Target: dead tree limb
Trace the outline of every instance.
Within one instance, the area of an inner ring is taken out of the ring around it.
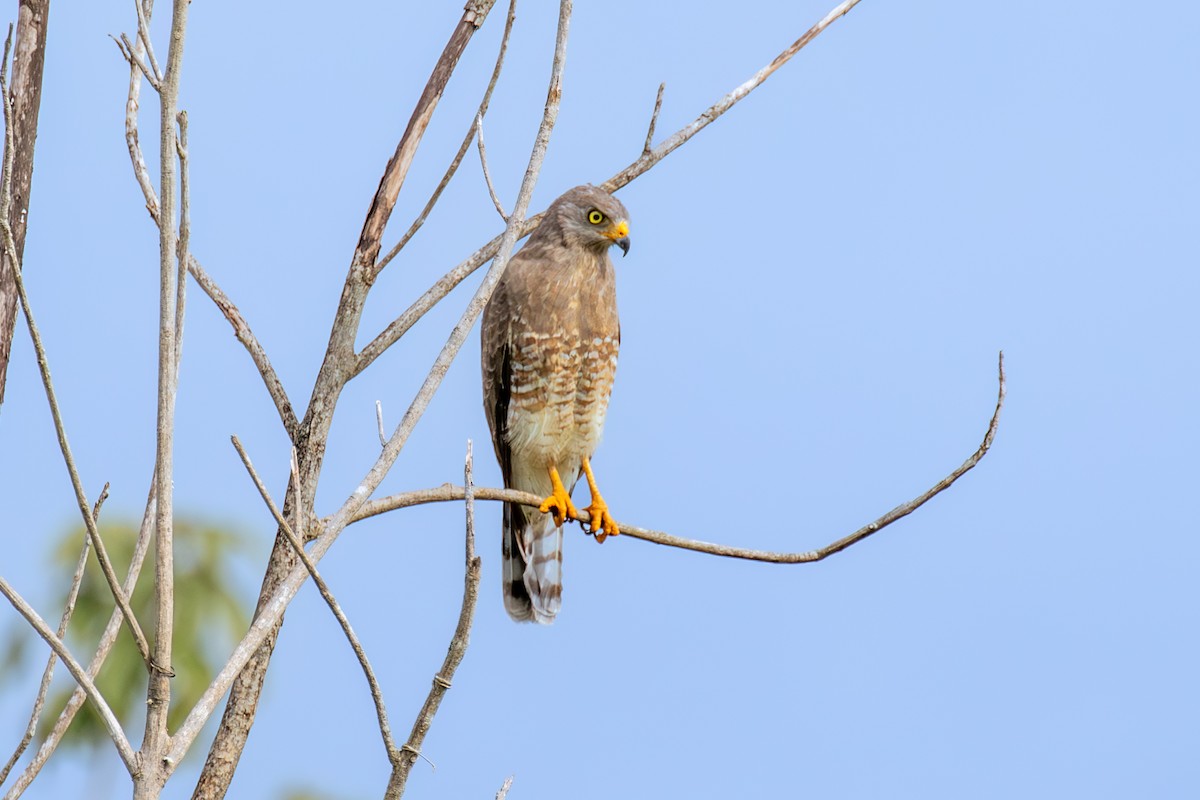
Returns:
[[[478,597],[482,560],[476,554],[475,541],[472,444],[468,439],[464,470],[465,528],[465,561],[464,594],[456,627],[441,668],[434,676],[431,689],[416,719],[408,740],[402,748],[399,762],[394,766],[385,795],[385,800],[398,800],[403,794],[408,777],[417,758],[421,756],[421,747],[446,692],[451,688],[453,677],[467,650]]]
[[[990,449],[997,431],[1006,393],[1006,378],[1002,352],[998,359],[998,392],[996,404],[981,444],[962,464],[922,494],[900,505],[852,533],[815,550],[795,552],[776,552],[745,548],[690,539],[626,523],[619,523],[621,534],[658,544],[719,556],[781,564],[814,563],[845,550],[913,512],[950,486],[979,463]],[[402,508],[429,503],[463,500],[468,495],[464,487],[445,484],[435,488],[406,492],[369,501],[362,506],[351,521],[355,522]],[[544,498],[530,493],[509,489],[474,487],[472,494],[475,499],[518,503],[536,508],[543,503]],[[591,522],[588,513],[580,509],[580,524]]]
[[[8,224],[12,230],[16,260],[5,253],[0,253],[0,407],[5,397],[6,376],[15,326],[18,299],[14,276],[23,256],[27,227],[47,35],[49,0],[20,0],[12,69],[12,139],[13,149],[11,185],[12,203],[8,213]]]
[[[388,162],[368,212],[349,269],[330,334],[330,339],[307,409],[294,440],[299,458],[300,484],[294,487],[311,504],[316,492],[334,408],[355,363],[354,344],[381,247],[382,236],[425,130],[463,51],[485,19],[495,0],[470,0],[430,76],[392,158]],[[299,570],[300,583],[306,575],[286,537],[279,531],[264,578],[251,637],[256,638],[255,651],[238,659],[236,682],[223,673],[216,679],[230,690],[224,714],[193,795],[194,800],[215,800],[224,796],[253,723],[265,675],[282,620],[283,605],[272,609],[276,594],[285,589],[293,597],[295,591],[283,585]],[[198,732],[186,724],[176,739],[184,751]],[[284,518],[291,515],[296,493],[289,491],[284,500]],[[187,718],[193,722],[208,718],[211,710],[198,707]],[[268,616],[271,623],[265,628],[258,623]]]

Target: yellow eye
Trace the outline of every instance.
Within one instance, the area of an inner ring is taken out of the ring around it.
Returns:
[[[594,225],[598,225],[605,221],[605,216],[600,211],[592,209],[588,215],[588,221]]]

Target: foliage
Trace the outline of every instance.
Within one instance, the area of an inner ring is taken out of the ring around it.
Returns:
[[[248,623],[245,598],[236,591],[231,570],[233,559],[246,550],[242,535],[212,523],[175,518],[175,618],[172,693],[175,698],[170,725],[177,725],[203,692]],[[119,718],[128,721],[144,713],[147,673],[128,630],[124,626],[96,681]],[[83,658],[94,649],[113,610],[114,602],[95,557],[91,554],[67,637],[72,650]],[[118,575],[125,575],[137,536],[137,526],[119,523],[100,526],[100,533]],[[63,742],[78,745],[107,745],[108,735],[90,704],[85,704]],[[153,580],[153,545],[141,578],[131,598],[131,605],[149,636],[154,618]],[[85,532],[81,526],[65,532],[52,546],[52,559],[64,574],[73,572]],[[75,686],[72,682],[52,693],[38,735],[45,736]],[[16,629],[0,651],[21,652],[15,639],[27,637],[27,632]]]

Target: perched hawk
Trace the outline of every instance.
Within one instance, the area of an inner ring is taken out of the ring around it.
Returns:
[[[613,266],[607,251],[614,243],[627,253],[629,246],[627,213],[621,202],[597,187],[586,185],[570,189],[550,206],[543,221],[508,265],[484,313],[482,327],[482,370],[485,410],[506,487],[546,497],[540,509],[505,503],[503,520],[502,585],[506,610],[514,620],[550,624],[561,606],[562,524],[579,516],[569,496],[581,474],[587,478],[591,496],[591,531],[598,541],[620,532],[596,486],[589,460],[599,443],[615,374],[620,338]]]

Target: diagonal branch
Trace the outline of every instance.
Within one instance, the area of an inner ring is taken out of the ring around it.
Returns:
[[[110,35],[124,58],[133,66],[137,67],[155,90],[161,90],[161,78],[147,66],[141,57],[137,48],[126,34],[121,34],[119,39]]]
[[[147,76],[159,91],[163,82],[163,76],[153,49],[153,45],[149,33],[149,19],[152,0],[146,0],[147,4],[144,8],[142,0],[134,0],[138,18],[138,41],[147,54],[153,72]],[[133,52],[134,48],[130,46],[129,51]],[[126,38],[127,47],[130,44]]]
[[[508,217],[496,192],[491,177],[487,159],[483,128],[483,118],[480,114],[476,119],[476,140],[481,166],[488,191],[494,206],[503,221],[507,223]]]
[[[403,747],[399,762],[395,764],[385,795],[385,800],[397,800],[402,796],[407,779],[416,760],[421,754],[421,747],[440,705],[441,700],[452,684],[453,677],[467,650],[477,600],[481,571],[481,559],[475,552],[473,473],[472,443],[468,440],[464,471],[464,489],[466,529],[464,595],[456,628],[441,669],[434,677],[430,691],[416,719],[408,740]]]
[[[238,308],[204,269],[192,253],[187,252],[184,261],[189,272],[229,322],[239,342],[245,347],[261,376],[290,439],[294,441],[299,424],[287,394],[264,350]],[[126,42],[128,49],[121,52],[134,68],[131,73],[125,117],[126,141],[134,174],[145,199],[148,212],[156,225],[160,224],[159,196],[153,186],[140,145],[138,119],[141,73],[136,67],[147,70],[140,62],[140,54],[145,52],[144,42],[149,40],[139,36],[135,43]],[[152,9],[152,0],[134,0],[138,10],[140,31],[146,26],[144,20]],[[186,176],[186,151],[181,154],[181,178]],[[161,83],[150,80],[152,87],[161,91]]]
[[[9,760],[0,771],[0,785],[4,784],[13,768],[27,748],[35,733],[42,713],[57,660],[57,653],[52,650],[43,673],[28,724],[20,742]],[[90,539],[85,534],[62,615],[55,634],[62,641],[74,612],[90,550]],[[106,483],[93,508],[93,517],[98,518],[102,506],[109,494],[109,484]]]
[[[290,441],[295,441],[299,427],[299,423],[287,393],[264,349],[250,328],[248,323],[238,308],[206,271],[193,255],[188,255],[188,270],[200,287],[218,308],[232,327],[236,338],[244,347],[254,363],[275,406]]]
[[[643,150],[643,158],[652,152],[652,147],[653,139],[661,107],[665,87],[665,83],[660,83],[657,92],[656,99],[648,129]]]
[[[0,577],[0,591],[62,660],[67,669],[92,702],[128,770],[132,774],[138,769],[137,758],[118,720],[92,680],[73,656],[63,642],[37,613],[11,586],[4,578]]]
[[[395,764],[400,754],[392,736],[382,693],[373,669],[362,645],[345,614],[315,565],[304,550],[302,542],[304,528],[299,511],[297,511],[297,525],[295,529],[287,522],[273,500],[255,469],[238,437],[234,435],[231,440],[251,478],[279,527],[283,532],[343,630],[365,674],[376,709],[378,721],[386,752],[391,763]],[[296,455],[293,448],[292,463],[292,480],[298,483],[299,477]],[[302,508],[302,504],[296,503],[297,509]]]
[[[919,496],[894,508],[877,519],[846,536],[815,550],[796,552],[775,552],[743,548],[694,540],[620,522],[621,534],[658,544],[714,555],[758,561],[787,564],[817,562],[846,549],[913,512],[950,486],[979,463],[989,450],[994,440],[1006,394],[1006,378],[1002,352],[998,360],[998,394],[995,408],[981,444],[960,466]],[[354,515],[352,523],[401,508],[428,503],[463,500],[467,493],[465,488],[446,484],[439,487],[402,493],[366,502]],[[533,507],[539,507],[545,498],[530,493],[507,489],[476,487],[472,493],[476,499],[517,503]],[[583,523],[590,523],[590,515],[581,508],[579,520]]]
[[[12,147],[14,151],[10,192],[13,199],[7,221],[12,230],[17,260],[11,259],[7,253],[0,253],[0,406],[4,400],[7,369],[16,322],[17,294],[13,274],[19,267],[19,259],[23,258],[29,210],[46,46],[49,0],[19,0],[18,18],[12,68]]]
[[[544,158],[561,99],[561,88],[572,0],[561,0],[555,51],[546,105],[527,168],[501,248],[491,269],[447,341],[421,389],[382,453],[360,484],[331,519],[315,542],[310,555],[315,563],[324,556],[358,509],[377,488],[398,456],[408,437],[431,400],[441,380],[499,279],[512,251]],[[259,614],[229,659],[176,733],[170,755],[175,764],[186,753],[220,699],[233,683],[237,675],[277,627],[285,609],[309,574],[301,565],[289,571],[274,592],[260,603]]]
[[[677,149],[747,96],[837,19],[849,12],[860,0],[845,0],[756,74],[708,108],[691,123],[675,133],[651,151],[645,152],[636,160],[600,185],[606,191],[615,192],[649,170],[673,151]],[[446,296],[463,280],[496,255],[503,235],[498,235],[437,281],[423,296],[372,340],[359,354],[354,365],[354,374],[360,373],[400,338],[430,309]],[[541,214],[532,217],[522,226],[521,237],[528,235],[541,221]]]
[[[58,747],[78,712],[86,701],[87,696],[83,687],[77,686],[52,728],[29,763],[5,795],[3,800],[17,800],[37,776]],[[152,538],[156,504],[152,478],[140,528],[123,588],[125,596],[132,596]],[[103,632],[95,653],[86,670],[88,678],[94,680],[115,643],[122,625],[123,615],[119,609],[114,609]]]
[[[463,51],[488,14],[495,0],[470,0],[427,81],[393,157],[389,161],[371,203],[351,261],[329,337],[329,341],[305,413],[294,440],[300,460],[301,489],[311,505],[318,484],[333,413],[355,359],[355,344],[381,245],[381,239],[418,146]],[[256,622],[266,614],[271,624],[254,629],[247,637],[256,639],[256,652],[235,653],[232,663],[238,662],[236,680],[225,674],[217,677],[229,691],[226,709],[193,794],[194,800],[215,800],[225,795],[253,721],[286,602],[276,607],[275,599],[287,593],[289,601],[307,574],[299,564],[290,545],[280,531],[272,550],[256,608]],[[198,731],[186,727],[173,752],[186,751]],[[194,722],[208,717],[214,709],[197,707],[189,717]],[[295,493],[290,491],[284,497],[285,517],[295,500]],[[217,697],[206,696],[201,704],[217,703]]]
[[[456,172],[469,147],[475,131],[474,120],[458,151],[440,182],[423,209],[397,244],[384,256],[378,261],[374,268],[374,272],[377,276],[398,254],[422,226],[443,192]],[[504,31],[502,37],[499,51],[492,75],[476,114],[476,119],[481,119],[488,111],[492,94],[501,73],[515,16],[516,0],[510,0]]]
[[[150,176],[140,145],[138,125],[142,71],[137,64],[146,51],[145,44],[146,39],[139,35],[128,51],[127,58],[131,69],[126,104],[125,129],[125,138],[136,180],[143,193],[147,210],[154,222],[158,225],[160,218],[160,210],[158,197]],[[134,0],[138,13],[140,31],[143,27],[141,20],[145,19],[147,25],[153,9],[153,0]],[[153,89],[160,90],[161,84],[152,82]]]
[[[121,588],[100,536],[73,457],[55,392],[41,335],[31,311],[9,215],[12,205],[12,172],[15,148],[14,141],[12,98],[6,81],[8,43],[6,42],[4,63],[0,68],[0,103],[3,107],[5,127],[5,143],[3,167],[0,171],[0,232],[3,238],[3,252],[14,266],[12,276],[35,350],[36,357],[56,430],[58,440],[82,516],[106,580],[137,644],[143,660],[149,661],[149,649],[146,638]]]

